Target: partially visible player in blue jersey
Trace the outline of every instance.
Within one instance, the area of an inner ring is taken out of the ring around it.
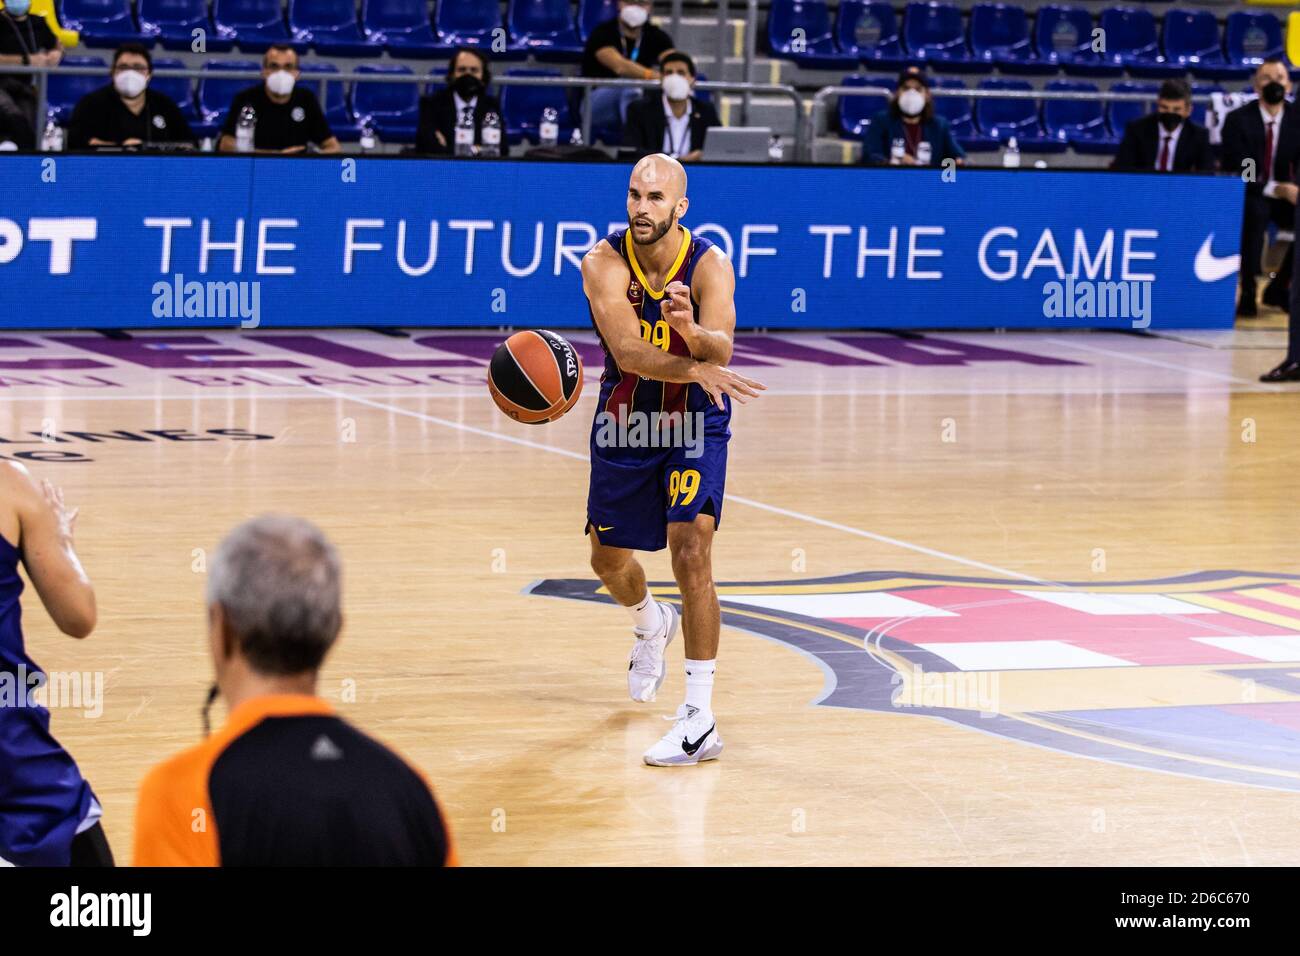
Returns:
[[[50,713],[31,696],[46,676],[26,653],[21,625],[20,596],[24,586],[17,567],[22,563],[43,604],[60,631],[77,639],[88,636],[96,624],[95,592],[75,552],[73,534],[77,510],[65,508],[62,493],[45,480],[39,486],[22,465],[3,461],[0,465],[0,680],[7,686],[0,695],[0,862],[20,866],[112,865],[112,855],[100,824],[101,808],[73,759],[50,734]]]
[[[743,403],[766,387],[729,370],[735,326],[734,273],[728,257],[708,239],[694,237],[680,222],[688,209],[686,172],[677,160],[659,153],[642,159],[632,171],[627,198],[628,229],[615,231],[591,249],[582,262],[583,286],[606,356],[591,443],[591,471],[586,530],[591,539],[591,565],[616,600],[631,612],[636,638],[629,662],[628,685],[632,700],[653,701],[665,674],[664,652],[677,630],[679,614],[671,604],[655,602],[633,550],[669,550],[681,598],[686,660],[686,698],[669,733],[643,755],[647,765],[678,766],[716,758],[723,749],[710,703],[721,618],[711,567],[711,540],[721,520],[732,397]]]

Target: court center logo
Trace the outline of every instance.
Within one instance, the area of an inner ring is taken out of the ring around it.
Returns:
[[[814,702],[823,706],[932,717],[1058,751],[1145,769],[1300,792],[1300,575],[1227,570],[1148,580],[1035,584],[1021,580],[879,571],[816,579],[718,584],[724,624],[795,649],[821,668],[825,685]],[[527,593],[595,602],[611,601],[598,581],[559,579],[535,582]],[[663,600],[680,601],[674,584],[655,584],[651,590]]]

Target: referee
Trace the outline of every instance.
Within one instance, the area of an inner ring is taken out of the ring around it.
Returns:
[[[210,645],[218,689],[230,705],[226,725],[201,743],[155,767],[142,783],[136,818],[134,861],[136,866],[215,866],[456,865],[450,834],[426,780],[399,757],[334,714],[331,705],[315,694],[318,670],[341,630],[340,565],[334,548],[314,525],[293,517],[264,516],[239,525],[221,544],[210,566],[207,597]]]

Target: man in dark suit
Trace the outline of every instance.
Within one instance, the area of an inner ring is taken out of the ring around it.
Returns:
[[[1127,125],[1115,159],[1112,164],[1113,169],[1131,171],[1185,172],[1214,172],[1215,164],[1207,129],[1191,120],[1191,88],[1183,79],[1165,80],[1158,93],[1156,112],[1132,121]]]
[[[422,154],[449,155],[454,154],[456,129],[462,117],[472,117],[474,146],[481,145],[484,117],[489,113],[495,113],[504,127],[499,100],[486,92],[492,78],[486,54],[476,49],[462,48],[455,53],[448,67],[447,86],[432,95],[421,97],[415,151]]]
[[[713,104],[692,97],[696,74],[694,62],[688,54],[674,51],[666,55],[661,63],[663,78],[660,90],[651,90],[629,106],[624,132],[624,146],[633,149],[637,160],[651,154],[663,152],[683,162],[699,160],[708,128],[722,125]]]
[[[1281,59],[1270,59],[1257,68],[1253,83],[1259,97],[1226,115],[1222,132],[1222,171],[1244,176],[1246,191],[1241,242],[1242,258],[1240,274],[1241,293],[1237,310],[1239,316],[1256,318],[1256,275],[1260,269],[1264,232],[1270,222],[1289,230],[1294,222],[1297,193],[1293,169],[1300,146],[1300,110],[1285,101],[1291,87],[1287,68]],[[1263,303],[1285,309],[1290,302],[1291,256],[1287,257],[1262,297]]]

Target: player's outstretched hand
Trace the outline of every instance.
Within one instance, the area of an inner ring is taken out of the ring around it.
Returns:
[[[727,394],[744,405],[748,399],[758,397],[760,391],[765,390],[766,386],[761,383],[738,374],[723,366],[718,366],[705,363],[697,363],[697,381],[706,392],[719,409],[726,410],[722,395]]]

